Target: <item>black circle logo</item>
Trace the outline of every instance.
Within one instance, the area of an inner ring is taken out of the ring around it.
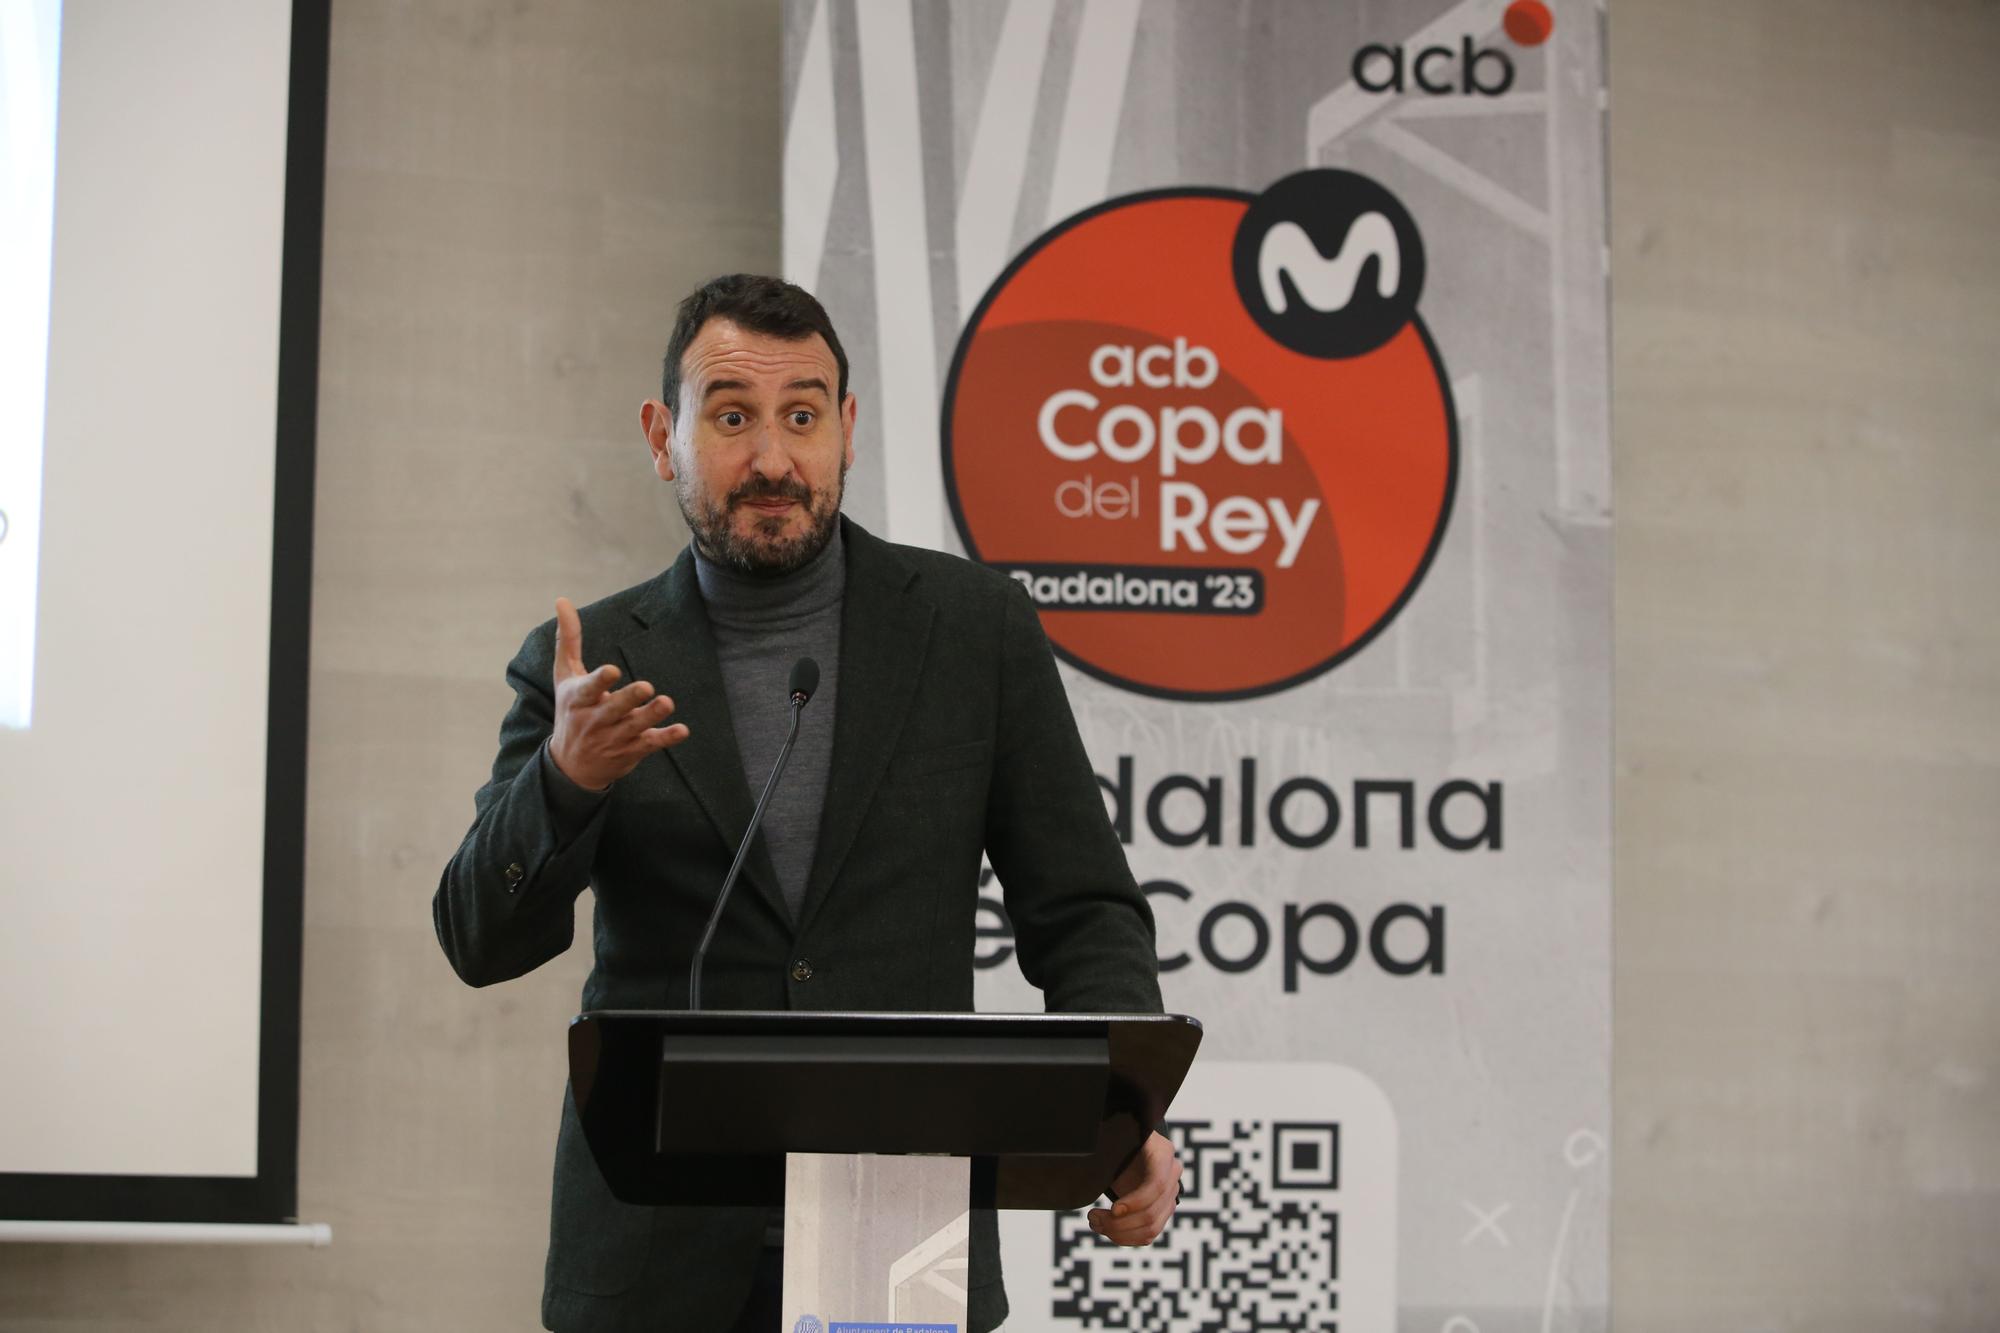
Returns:
[[[1426,265],[1421,237],[1407,209],[1386,188],[1361,174],[1323,167],[1299,172],[1279,180],[1253,201],[1235,233],[1232,256],[1235,284],[1247,312],[1270,337],[1296,352],[1325,360],[1361,356],[1385,344],[1411,321],[1423,286]]]

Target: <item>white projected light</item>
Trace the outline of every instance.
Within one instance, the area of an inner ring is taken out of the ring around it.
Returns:
[[[296,726],[271,737],[271,650],[282,625],[273,619],[280,447],[276,439],[292,7],[238,0],[149,0],[128,4],[1,0],[0,226],[0,504],[10,523],[0,558],[0,780],[0,1015],[61,1014],[62,1022],[0,1021],[0,1217],[128,1217],[135,1198],[163,1219],[228,1221],[289,1215],[259,1169],[267,861],[290,850],[288,822],[272,844],[268,768],[274,752],[295,772]],[[145,746],[167,767],[106,794],[104,757],[129,751],[133,701],[173,712],[175,737]],[[125,1182],[91,1189],[59,1178],[90,1176]],[[35,665],[32,728],[26,722],[30,662]],[[61,98],[55,99],[58,16]]]
[[[47,354],[61,0],[0,0],[0,727],[26,728],[31,720]]]

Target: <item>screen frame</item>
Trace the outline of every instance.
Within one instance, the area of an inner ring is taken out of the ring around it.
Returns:
[[[301,980],[316,427],[330,16],[331,0],[292,0],[276,411],[266,784],[261,941],[257,1167],[255,1176],[176,1176],[0,1172],[0,1215],[16,1220],[265,1223],[296,1221],[299,1130]]]

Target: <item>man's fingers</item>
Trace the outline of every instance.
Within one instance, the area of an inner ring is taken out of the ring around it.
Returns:
[[[639,733],[641,742],[648,748],[657,750],[669,748],[686,740],[690,732],[686,725],[677,723],[670,726],[650,728]]]
[[[1108,1240],[1121,1245],[1142,1245],[1151,1243],[1163,1232],[1172,1215],[1173,1208],[1170,1200],[1160,1199],[1147,1207],[1133,1208],[1128,1200],[1121,1200],[1114,1208],[1090,1210],[1089,1219],[1093,1229]]]
[[[554,680],[559,683],[567,679],[584,673],[581,642],[582,634],[580,620],[572,603],[565,596],[556,599],[556,640],[554,656]]]
[[[1089,1214],[1093,1229],[1107,1240],[1116,1244],[1132,1246],[1149,1244],[1161,1234],[1168,1218],[1147,1213],[1135,1213],[1120,1217],[1107,1209],[1096,1209]]]
[[[651,701],[656,693],[650,682],[640,680],[607,695],[603,702],[614,717],[631,711]]]
[[[1166,1188],[1156,1188],[1150,1181],[1146,1188],[1118,1200],[1109,1211],[1113,1218],[1121,1221],[1136,1217],[1148,1217],[1169,1214],[1177,1200],[1177,1189],[1170,1185]]]
[[[1154,1168],[1118,1196],[1114,1203],[1114,1210],[1123,1213],[1147,1207],[1171,1187],[1173,1164],[1171,1160]]]
[[[622,675],[619,668],[611,664],[606,664],[581,677],[576,686],[574,700],[576,704],[586,706],[594,704],[616,686]]]
[[[670,696],[659,695],[632,708],[620,724],[633,733],[655,728],[674,712],[674,704]]]
[[[1121,1194],[1112,1211],[1120,1217],[1129,1213],[1151,1210],[1162,1199],[1173,1197],[1177,1192],[1180,1174],[1177,1161],[1171,1157],[1157,1166],[1129,1191]]]

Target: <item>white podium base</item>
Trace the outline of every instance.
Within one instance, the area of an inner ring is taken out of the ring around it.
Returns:
[[[834,1333],[844,1325],[858,1325],[878,1333],[963,1333],[966,1321],[970,1163],[963,1157],[788,1154],[785,1211],[783,1330]]]

